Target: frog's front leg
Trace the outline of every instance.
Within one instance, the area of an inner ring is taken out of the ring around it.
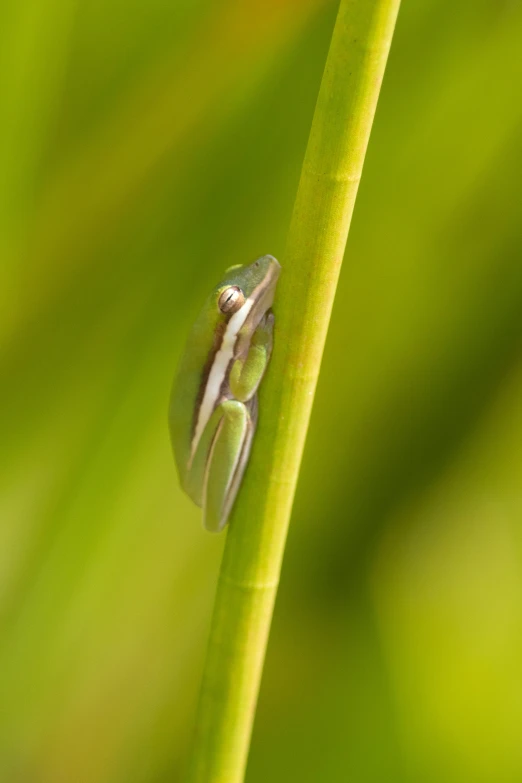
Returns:
[[[229,382],[230,391],[235,399],[244,402],[252,399],[262,379],[268,364],[272,350],[273,338],[274,316],[272,312],[268,312],[261,320],[251,338],[248,353],[244,360],[238,359],[234,362],[230,373]]]
[[[254,426],[251,416],[252,403],[245,403],[234,400],[225,400],[217,406],[206,427],[194,455],[187,480],[190,486],[186,488],[193,498],[203,509],[203,520],[205,528],[213,532],[221,531],[226,523],[240,483],[248,457]]]

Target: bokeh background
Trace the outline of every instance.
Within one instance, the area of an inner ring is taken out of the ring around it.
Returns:
[[[0,12],[1,463],[0,491],[0,779],[5,783],[164,783],[181,780],[191,729],[223,539],[203,533],[199,513],[178,489],[167,433],[166,408],[175,363],[202,299],[227,266],[270,252],[281,258],[301,164],[336,10],[332,0],[147,0],[4,0]],[[510,783],[522,780],[522,4],[516,0],[404,0],[377,113],[343,268],[298,490],[255,726],[247,782],[307,781]]]

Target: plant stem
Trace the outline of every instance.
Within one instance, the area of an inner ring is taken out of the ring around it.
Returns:
[[[370,132],[398,11],[400,0],[342,0],[337,18],[319,94],[294,209],[276,304],[275,350],[260,392],[260,424],[245,479],[231,520],[220,573],[188,777],[189,783],[239,783],[243,780],[260,681],[291,509],[338,277]]]

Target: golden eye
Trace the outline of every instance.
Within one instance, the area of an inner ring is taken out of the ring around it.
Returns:
[[[218,302],[218,307],[223,314],[230,315],[238,311],[243,305],[245,301],[245,297],[243,292],[238,286],[230,286],[223,291],[220,296]]]

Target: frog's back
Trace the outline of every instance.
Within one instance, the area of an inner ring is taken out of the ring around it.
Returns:
[[[194,433],[197,412],[205,386],[205,379],[209,372],[214,346],[218,317],[214,310],[206,306],[193,326],[177,369],[171,393],[169,415],[170,434],[174,455],[182,485],[186,486],[187,468],[191,454],[191,445]]]

